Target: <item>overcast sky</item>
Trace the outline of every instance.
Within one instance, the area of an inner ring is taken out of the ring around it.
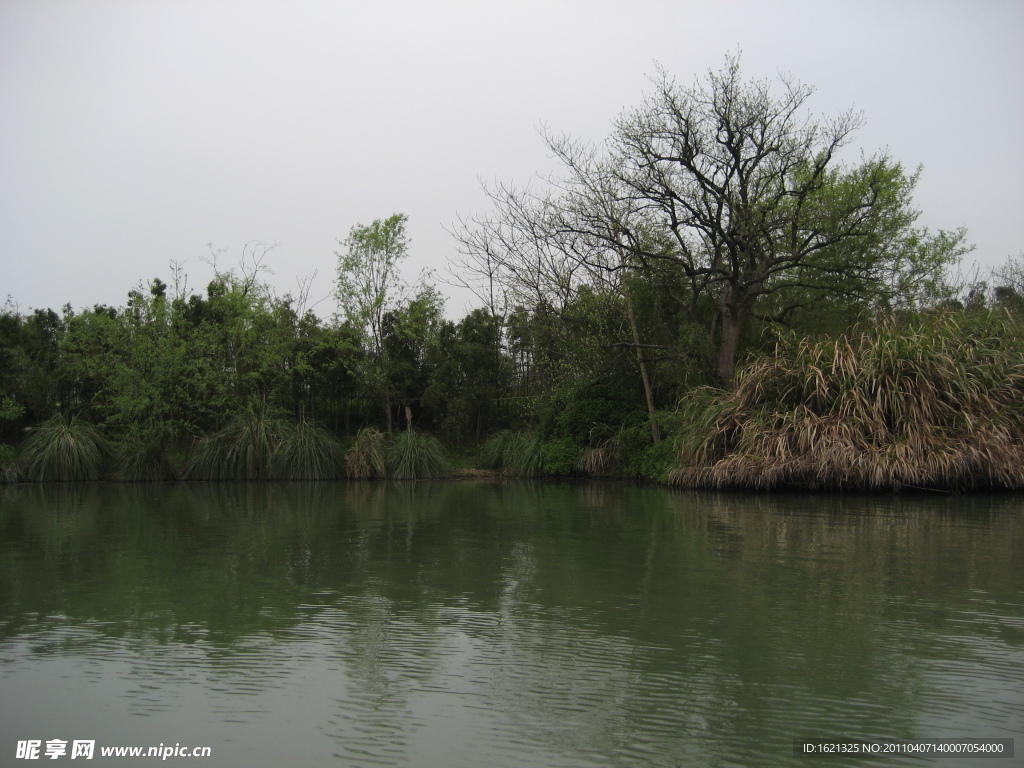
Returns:
[[[247,241],[279,242],[268,258],[277,292],[295,291],[297,279],[319,273],[312,289],[317,298],[330,295],[338,244],[352,225],[402,212],[408,215],[412,247],[410,273],[429,266],[443,274],[456,245],[446,230],[459,216],[488,211],[480,180],[524,181],[555,168],[537,132],[540,126],[599,142],[621,110],[640,104],[657,61],[684,83],[723,64],[726,52],[741,50],[744,75],[759,79],[785,72],[817,89],[808,106],[826,117],[855,106],[867,118],[845,159],[884,149],[909,168],[925,166],[915,199],[931,229],[966,227],[984,269],[1024,250],[1024,3],[1017,1],[654,2],[523,2],[219,2],[215,0],[0,0],[0,302],[8,294],[22,308],[123,304],[128,289],[157,276],[169,282],[171,260],[183,263],[193,289],[203,290],[212,273],[203,259],[211,242],[224,266],[236,265]],[[473,302],[466,294],[452,293],[448,313],[460,317]],[[316,308],[322,316],[336,310],[330,298]]]

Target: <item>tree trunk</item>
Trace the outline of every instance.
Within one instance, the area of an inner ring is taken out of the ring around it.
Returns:
[[[653,443],[657,444],[661,441],[660,427],[656,418],[652,387],[648,373],[646,362],[644,358],[630,296],[628,288],[624,291],[626,307],[639,367],[644,388]]]
[[[716,374],[720,384],[725,387],[732,387],[735,374],[736,358],[739,340],[749,312],[748,301],[728,301],[730,302],[720,307],[719,313],[721,322],[719,340],[716,359]]]
[[[624,298],[629,322],[645,394],[653,443],[657,444],[661,441],[660,427],[656,418],[652,387],[641,345],[629,288],[623,273],[620,289]],[[617,248],[620,265],[626,266],[626,258],[624,249],[620,243]]]

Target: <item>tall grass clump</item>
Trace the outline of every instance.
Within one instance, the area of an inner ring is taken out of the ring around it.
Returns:
[[[394,435],[386,450],[386,464],[389,477],[393,479],[433,479],[445,477],[450,474],[450,468],[442,445],[436,438],[410,430]]]
[[[665,482],[669,471],[677,467],[680,438],[679,434],[683,420],[678,412],[661,411],[656,414],[662,438],[656,445],[652,440],[650,421],[646,418],[623,424],[613,433],[606,427],[591,430],[590,446],[584,450],[577,463],[576,469],[583,474],[594,477],[606,477],[613,476],[632,477]]]
[[[543,474],[544,458],[543,444],[534,432],[502,430],[490,438],[481,448],[481,461],[485,468],[502,469],[508,474],[515,477],[534,477]]]
[[[57,414],[38,426],[31,428],[29,436],[23,445],[21,455],[22,471],[29,480],[41,482],[54,481],[89,481],[101,479],[105,472],[110,450],[107,442],[97,429],[75,416],[69,417],[63,414]]]
[[[487,469],[502,469],[507,448],[515,433],[506,429],[496,433],[481,446],[479,452],[479,459],[481,467]]]
[[[872,328],[827,341],[793,341],[779,345],[773,355],[760,358],[741,371],[735,391],[724,393],[698,392],[684,404],[692,419],[681,439],[679,466],[671,474],[671,482],[685,487],[765,489],[782,488],[888,491],[904,489],[964,490],[1024,488],[1024,336],[1018,322],[1005,312],[974,313],[935,313],[904,324],[891,320]]]
[[[345,474],[348,478],[357,480],[383,478],[386,474],[385,452],[386,436],[375,428],[367,427],[359,430],[352,445],[344,455]]]
[[[623,473],[624,443],[623,437],[628,430],[625,426],[613,434],[601,436],[595,433],[599,430],[591,430],[591,441],[592,445],[584,450],[577,462],[576,468],[584,474],[595,477],[603,477]]]
[[[112,475],[114,479],[125,482],[153,482],[172,481],[178,479],[178,472],[170,460],[162,443],[155,439],[135,439],[122,442],[113,453],[113,467]]]
[[[0,443],[0,483],[5,484],[16,483],[20,477],[20,473],[17,461],[17,451],[11,446]]]
[[[186,478],[190,480],[217,481],[237,480],[246,481],[272,479],[271,460],[282,441],[294,427],[286,421],[270,417],[262,412],[248,411],[237,417],[223,429],[198,441],[192,453],[185,472]]]
[[[321,480],[336,479],[342,475],[342,461],[339,443],[327,430],[315,424],[302,420],[282,432],[281,440],[272,454],[270,464],[270,473],[274,478],[288,480]]]

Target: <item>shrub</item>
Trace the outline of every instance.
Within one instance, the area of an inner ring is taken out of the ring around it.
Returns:
[[[663,482],[668,481],[670,472],[674,469],[678,456],[678,449],[673,440],[667,438],[655,445],[648,439],[643,449],[636,454],[630,466],[630,475]]]
[[[592,431],[591,446],[584,450],[577,463],[577,470],[591,476],[626,476],[665,481],[669,470],[673,467],[678,451],[679,418],[677,414],[663,411],[655,414],[660,427],[661,439],[658,444],[653,444],[649,418],[645,415],[635,414],[631,423],[625,423],[612,433],[607,429],[596,429]]]
[[[552,410],[545,417],[541,431],[544,440],[555,438],[569,438],[582,445],[591,438],[594,429],[613,429],[622,424],[636,420],[643,412],[642,401],[628,394],[597,383],[570,387],[558,394],[552,402]]]
[[[572,475],[582,454],[582,446],[576,441],[570,438],[563,437],[548,441],[543,444],[543,471],[545,475],[556,477]]]

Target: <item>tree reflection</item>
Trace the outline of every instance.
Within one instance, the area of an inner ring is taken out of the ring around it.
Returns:
[[[443,749],[451,730],[476,739],[472,753],[485,762],[523,742],[536,744],[551,765],[660,765],[730,758],[751,765],[785,763],[757,750],[771,742],[788,755],[792,738],[806,732],[915,737],[922,722],[943,725],[937,696],[969,712],[981,687],[948,683],[965,658],[1005,715],[1020,715],[1024,705],[1005,684],[1024,668],[1021,565],[1024,537],[1015,497],[846,497],[683,493],[617,483],[282,483],[278,484],[40,485],[7,488],[0,498],[0,652],[4,658],[76,658],[101,666],[129,663],[128,679],[141,681],[124,693],[138,713],[165,714],[189,698],[181,686],[195,686],[213,719],[274,711],[272,694],[300,684],[311,692],[303,715],[328,735],[352,764],[409,762],[420,750]]]

